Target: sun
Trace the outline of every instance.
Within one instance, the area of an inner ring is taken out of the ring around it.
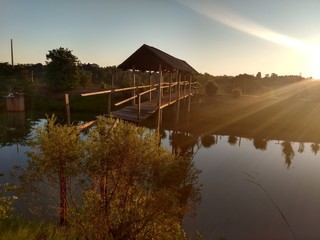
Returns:
[[[311,77],[316,80],[320,80],[320,51],[316,51],[312,53],[310,53],[310,54],[309,67],[308,65],[309,72]]]

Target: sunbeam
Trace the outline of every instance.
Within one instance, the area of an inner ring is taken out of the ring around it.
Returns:
[[[250,20],[212,2],[206,1],[197,2],[189,0],[177,0],[177,1],[191,9],[213,20],[221,23],[229,27],[261,39],[274,43],[278,45],[297,50],[305,54],[307,58],[305,64],[304,69],[315,78],[320,78],[319,62],[320,46],[304,42],[300,40],[275,31]]]

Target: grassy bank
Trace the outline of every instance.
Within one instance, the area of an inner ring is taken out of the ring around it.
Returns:
[[[84,93],[102,91],[102,89],[97,85],[93,85],[89,87],[85,88],[78,88],[71,91],[65,92],[61,92],[55,93],[48,90],[45,85],[38,85],[34,87],[33,91],[26,94],[25,99],[25,103],[27,111],[53,112],[64,112],[66,107],[65,100],[65,96],[66,92],[69,95],[69,99],[71,112],[82,112],[99,114],[103,114],[107,113],[108,106],[108,102],[109,98],[107,94],[96,95],[94,96],[82,97],[81,94]],[[121,100],[129,94],[129,92],[124,94],[122,93],[116,93],[112,94],[112,99],[111,104]],[[5,107],[5,101],[2,102],[2,107]]]
[[[0,240],[16,240],[27,239],[29,240],[48,239],[56,240],[61,239],[82,239],[76,232],[71,229],[66,229],[52,223],[38,222],[14,218],[11,218],[0,222]]]

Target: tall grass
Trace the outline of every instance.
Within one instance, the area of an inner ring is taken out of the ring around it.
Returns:
[[[68,229],[64,228],[52,223],[38,222],[20,219],[11,218],[4,221],[0,222],[0,240],[6,240],[8,239],[13,240],[17,240],[26,239],[31,240],[46,239],[50,240],[67,239],[71,240],[76,239],[81,239],[81,237],[73,230],[69,228]]]

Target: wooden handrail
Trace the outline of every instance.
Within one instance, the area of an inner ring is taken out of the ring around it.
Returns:
[[[166,107],[171,105],[177,101],[193,95],[193,93],[189,94],[187,94],[182,96],[182,97],[176,99],[161,106],[158,108],[162,109]]]
[[[134,99],[140,96],[155,90],[158,88],[153,88],[148,90],[143,92],[131,97],[119,102],[113,105],[118,106],[124,103]]]
[[[136,96],[133,96],[122,101],[119,102],[113,105],[118,106],[129,101],[134,99],[138,97],[138,95],[134,95]]]
[[[151,92],[157,89],[158,88],[154,88],[147,90],[136,95],[143,95],[147,93]]]
[[[146,88],[154,86],[157,86],[157,84],[153,84],[155,85],[147,85],[132,87],[123,88],[113,89],[106,90],[97,92],[87,93],[81,94],[81,96],[90,96],[94,95],[105,94],[114,92],[118,92],[132,90],[137,89]]]

